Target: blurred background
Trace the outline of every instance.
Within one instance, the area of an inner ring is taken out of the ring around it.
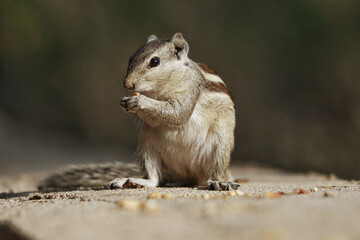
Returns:
[[[265,1],[261,3],[254,1],[120,1],[5,0],[1,0],[0,8],[0,174],[21,171],[36,171],[76,163],[114,161],[134,161],[138,134],[138,123],[134,114],[126,114],[120,109],[119,100],[129,93],[122,87],[129,56],[143,44],[149,35],[154,34],[162,38],[170,38],[175,32],[182,32],[190,47],[190,59],[210,65],[221,76],[231,91],[236,105],[237,115],[236,144],[233,156],[233,163],[255,162],[293,171],[332,173],[345,178],[360,178],[360,13],[360,2],[355,0],[344,1],[326,0]]]

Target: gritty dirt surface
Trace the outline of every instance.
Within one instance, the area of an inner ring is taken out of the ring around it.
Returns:
[[[233,167],[233,175],[242,181],[239,191],[230,193],[189,188],[172,188],[109,190],[83,190],[48,192],[36,192],[36,183],[48,173],[9,176],[0,175],[0,239],[15,233],[18,239],[217,239],[360,239],[360,185],[358,181],[347,181],[319,174],[296,174],[265,168],[246,166],[248,167]]]

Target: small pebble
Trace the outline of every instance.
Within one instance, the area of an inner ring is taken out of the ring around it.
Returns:
[[[293,194],[307,194],[310,193],[306,190],[302,188],[296,188],[293,190]]]
[[[150,194],[146,197],[149,199],[157,199],[162,198],[163,194],[159,192],[154,192]]]
[[[236,195],[239,196],[243,196],[245,194],[241,191],[237,190],[236,192],[235,190]]]
[[[311,192],[317,192],[318,190],[319,189],[315,187],[311,189]]]
[[[227,194],[227,196],[231,196],[232,197],[237,195],[235,191],[228,191]]]
[[[163,194],[161,197],[164,199],[168,199],[166,200],[171,199],[173,198],[172,194],[168,193],[165,193],[167,194]]]
[[[220,193],[218,193],[214,195],[216,196],[214,197],[219,198],[224,196],[224,195]]]
[[[132,199],[123,199],[119,201],[118,200],[117,205],[121,208],[127,210],[129,210],[136,211],[141,209],[141,205],[142,205],[140,201]]]
[[[274,193],[270,191],[267,191],[266,194],[267,197],[272,198],[279,198],[283,195],[285,195],[281,192]]]
[[[205,193],[206,194],[202,194],[201,197],[201,198],[205,199],[209,199],[210,198],[209,194]]]

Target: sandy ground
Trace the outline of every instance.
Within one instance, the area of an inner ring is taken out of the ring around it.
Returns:
[[[293,174],[272,169],[248,166],[232,168],[234,176],[249,181],[242,184],[240,191],[230,193],[188,188],[167,188],[116,190],[83,190],[41,193],[36,191],[36,182],[48,173],[9,176],[1,175],[0,181],[0,239],[5,239],[11,235],[17,239],[187,239],[355,239],[360,239],[360,183],[356,181],[348,181],[317,174]],[[147,199],[150,193],[157,193],[161,199]]]

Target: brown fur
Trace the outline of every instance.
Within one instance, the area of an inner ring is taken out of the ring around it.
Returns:
[[[233,100],[230,92],[224,83],[220,82],[218,82],[206,81],[206,88],[211,92],[215,92],[224,93],[226,94]]]
[[[224,93],[228,95],[233,100],[230,92],[224,83],[220,82],[206,81],[206,88],[211,92],[215,92]],[[197,63],[197,64],[201,69],[203,71],[206,73],[218,76],[215,71],[206,65],[202,63]]]
[[[207,65],[201,63],[197,63],[200,68],[206,73],[213,74],[213,75],[217,75],[215,71],[207,66]]]

